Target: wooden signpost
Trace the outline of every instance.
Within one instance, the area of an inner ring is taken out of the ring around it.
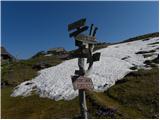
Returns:
[[[95,43],[96,45],[96,37],[95,37],[97,29],[98,29],[96,26],[94,30],[93,31],[94,25],[92,24],[91,23],[89,35],[85,35],[81,33],[85,31],[88,29],[88,26],[85,26],[86,20],[87,19],[83,18],[73,23],[68,25],[68,31],[72,31],[75,29],[77,30],[69,34],[70,37],[74,37],[75,39],[75,45],[79,47],[79,48],[76,55],[74,56],[78,57],[78,62],[79,70],[75,70],[75,75],[71,77],[73,85],[74,90],[79,90],[79,100],[80,104],[81,118],[83,118],[87,119],[88,117],[87,105],[86,104],[85,90],[93,90],[94,88],[93,83],[91,78],[87,77],[88,70],[89,71],[90,71],[92,67],[94,62],[100,60],[100,53],[96,53],[92,54],[94,46]],[[85,62],[84,58],[87,58],[87,63],[89,63],[89,66],[87,70],[85,70],[84,62]]]

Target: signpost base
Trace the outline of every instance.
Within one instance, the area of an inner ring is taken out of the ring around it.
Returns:
[[[79,90],[79,96],[80,106],[81,118],[88,119],[88,114],[87,109],[86,100],[85,91],[83,90]]]

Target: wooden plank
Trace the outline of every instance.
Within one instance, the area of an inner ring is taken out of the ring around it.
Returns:
[[[78,75],[84,75],[84,71],[79,70],[75,70],[75,74]]]
[[[94,54],[93,53],[92,57],[87,58],[87,63],[95,62],[100,60],[100,54],[102,54],[98,52]]]
[[[83,41],[95,41],[96,39],[96,38],[92,36],[89,36],[81,34],[76,36],[76,40]]]
[[[87,26],[85,26],[76,31],[69,34],[71,35],[68,36],[73,37],[74,36],[75,37],[79,34],[85,31],[90,27]]]
[[[96,44],[97,42],[96,41],[96,37],[84,35],[82,34],[78,34],[80,35],[77,35],[75,39],[78,41],[81,41],[85,43],[92,44]]]
[[[79,76],[72,76],[72,80],[73,86],[75,90],[79,89],[88,90],[93,90],[94,88],[93,83],[91,79],[91,78],[83,76],[77,77]]]
[[[86,21],[86,18],[83,18],[75,22],[68,25],[68,31],[72,31],[71,30],[79,28],[85,25]]]
[[[92,32],[94,25],[95,24],[91,24],[90,29],[89,35],[92,35]]]
[[[100,59],[100,57],[101,53],[97,52],[98,53],[94,53],[93,56],[93,61],[96,62],[94,61],[99,61]]]
[[[96,34],[96,32],[98,29],[96,26],[93,32],[93,35],[91,36],[95,36]]]

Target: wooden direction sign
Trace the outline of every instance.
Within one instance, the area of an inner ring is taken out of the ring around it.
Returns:
[[[96,52],[98,53],[94,53],[92,57],[87,58],[87,63],[98,61],[100,60],[100,54],[102,53]]]
[[[87,43],[96,44],[97,42],[96,41],[96,37],[84,35],[82,34],[78,34],[80,35],[77,35],[75,39],[79,41],[81,41]]]
[[[76,31],[73,32],[68,35],[71,37],[75,36],[73,37],[75,37],[79,34],[85,31],[90,27],[87,26],[85,26],[81,28]]]
[[[68,31],[70,31],[74,29],[78,29],[83,26],[84,26],[86,22],[86,18],[83,18],[73,23],[68,25]]]
[[[100,54],[102,53],[96,52],[98,53],[94,53],[93,56],[93,61],[99,61],[100,59]]]
[[[73,86],[75,90],[79,89],[88,90],[93,90],[94,88],[93,83],[91,79],[92,78],[90,78],[83,76],[72,76],[72,78]]]

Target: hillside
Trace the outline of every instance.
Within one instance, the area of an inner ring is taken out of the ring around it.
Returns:
[[[106,48],[99,50],[96,52],[101,52],[101,59],[100,61],[95,63],[91,72],[90,74],[89,72],[89,77],[91,77],[93,82],[95,91],[103,91],[115,84],[116,81],[123,78],[125,75],[132,71],[131,67],[132,68],[138,69],[143,68],[147,68],[144,63],[147,60],[151,60],[157,57],[158,55],[158,50],[159,46],[157,44],[153,46],[154,45],[149,45],[158,42],[158,38],[152,38],[152,39],[145,41],[137,41],[126,43],[119,44],[110,46]],[[40,71],[38,76],[30,81],[26,81],[17,86],[12,95],[12,96],[16,96],[20,95],[24,96],[28,95],[33,91],[31,90],[37,91],[39,92],[35,92],[41,96],[46,97],[57,100],[65,99],[68,100],[75,98],[78,94],[78,91],[74,91],[71,80],[70,76],[73,75],[75,70],[78,69],[77,60],[78,59],[72,59],[64,62],[54,67],[47,68]],[[146,55],[151,55],[148,57],[143,57]],[[86,63],[86,67],[87,69],[87,65]]]
[[[95,92],[87,92],[87,106],[88,104],[90,118],[158,118],[158,82],[158,74],[159,52],[158,54],[159,46],[158,37],[149,37],[147,40],[145,39],[113,45],[103,49],[98,50],[101,54],[101,58],[100,62],[95,63],[93,69],[89,75],[92,79],[94,84]],[[41,56],[25,61],[21,61],[17,63],[12,63],[12,70],[16,72],[17,68],[25,72],[29,70],[31,74],[29,78],[26,73],[26,79],[23,79],[23,74],[20,78],[18,77],[14,80],[19,79],[19,82],[15,84],[15,83],[10,82],[10,86],[4,87],[2,90],[2,118],[79,118],[79,106],[77,95],[77,91],[73,91],[72,84],[70,79],[70,75],[73,75],[74,71],[77,67],[77,59],[73,59],[62,62],[60,59],[53,56],[50,63],[52,67],[41,70],[36,74],[37,69],[32,69],[32,66],[43,58],[43,61],[49,59],[49,57],[45,56]],[[3,73],[5,69],[5,75],[8,74],[8,69],[11,69],[11,65],[7,66],[3,66],[2,73]],[[26,97],[10,97],[10,95],[15,96],[28,96]],[[25,65],[27,70],[20,68]],[[12,86],[16,86],[14,85],[19,85],[13,90]],[[9,77],[7,82],[10,81],[11,77]],[[35,70],[33,75],[32,70]],[[68,107],[72,105],[72,108]],[[15,67],[18,65],[19,67]]]
[[[150,33],[143,35],[138,36],[131,38],[128,39],[121,42],[121,43],[134,41],[143,39],[144,40],[148,40],[149,38],[158,37],[159,37],[159,32],[154,32],[156,33]]]

